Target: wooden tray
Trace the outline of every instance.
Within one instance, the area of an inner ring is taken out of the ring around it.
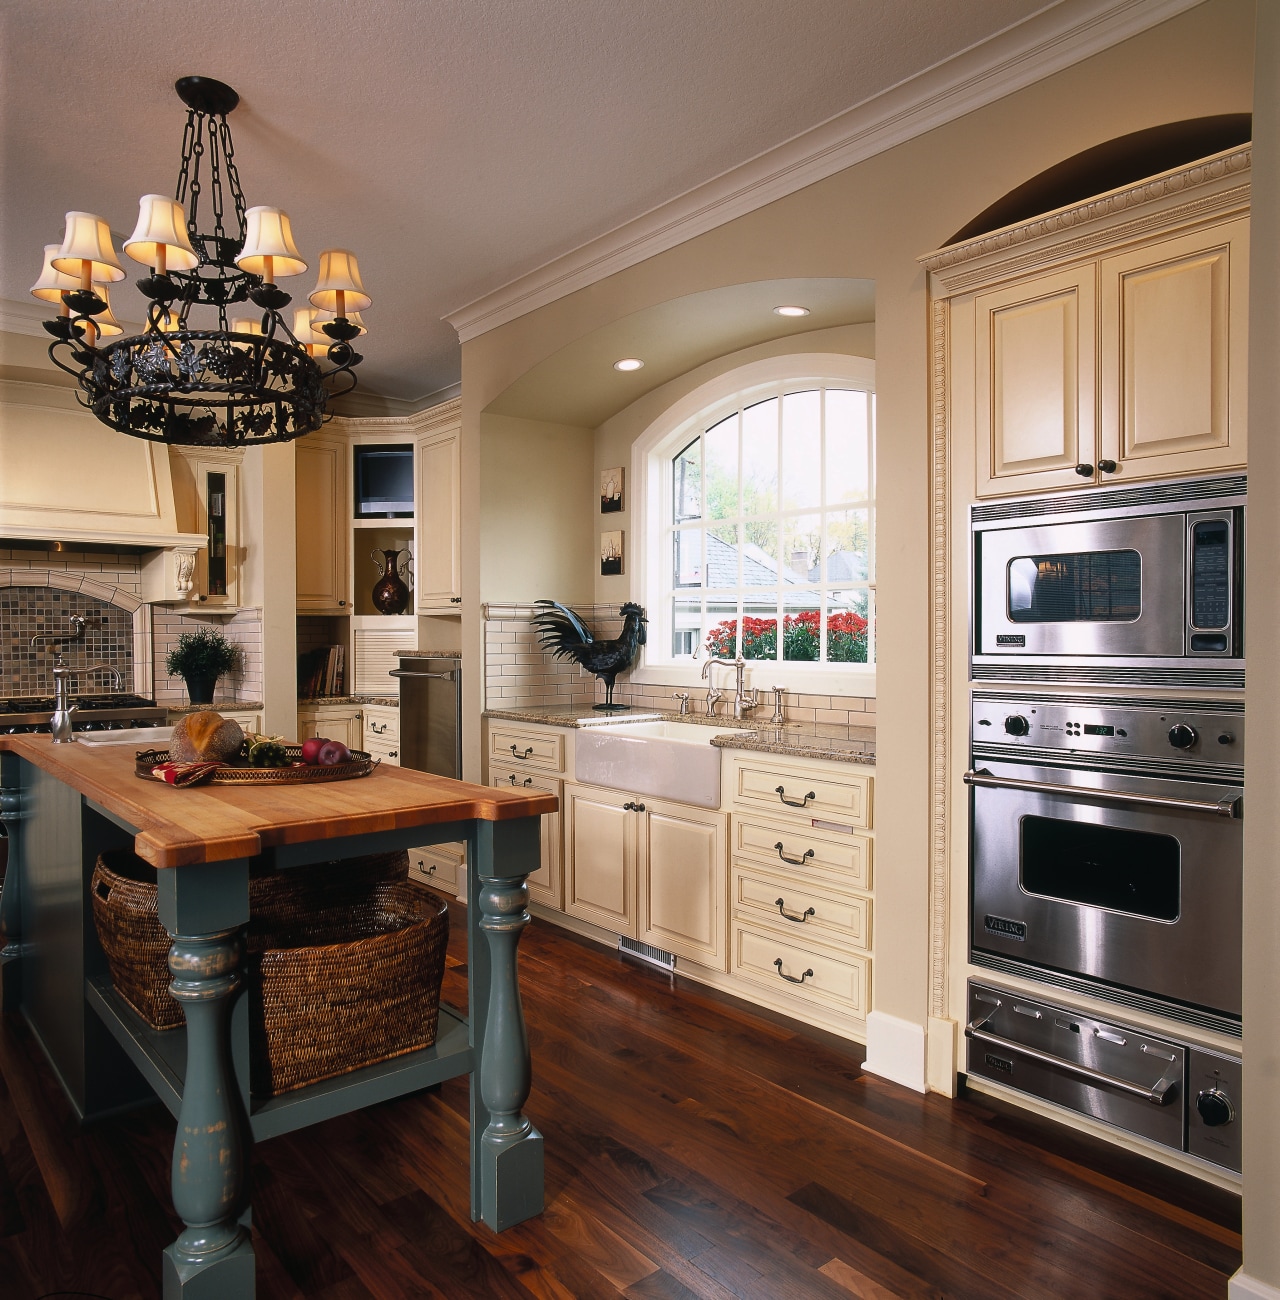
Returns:
[[[382,761],[363,751],[351,750],[352,761],[331,766],[306,765],[295,767],[266,768],[254,767],[247,764],[222,764],[204,784],[299,784],[329,782],[363,777],[372,773]],[[167,749],[136,751],[136,775],[152,781],[152,768],[171,759]],[[301,745],[284,745],[286,752],[291,761],[301,761]]]

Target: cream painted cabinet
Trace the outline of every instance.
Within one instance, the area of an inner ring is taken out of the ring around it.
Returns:
[[[976,497],[983,498],[1237,470],[1247,466],[1247,342],[1250,150],[1245,146],[928,255],[934,326],[934,375],[943,382],[949,458],[958,465],[973,446]]]
[[[205,547],[149,552],[143,560],[141,577],[143,593],[147,601],[186,606],[198,611],[228,613],[240,608],[240,573],[243,554],[240,541],[239,502],[239,472],[244,452],[170,447],[169,456],[177,515],[181,528],[206,539]]]
[[[307,614],[350,614],[348,546],[350,507],[348,490],[347,441],[312,435],[296,443],[295,477],[296,481],[296,582],[297,612]]]
[[[977,425],[979,433],[978,496],[1081,485],[1077,467],[1087,463],[1089,477],[1093,476],[1096,321],[1095,269],[1089,265],[977,296],[975,343]]]
[[[1104,259],[1101,264],[1101,444],[1103,459],[1117,463],[1114,480],[1217,471],[1246,465],[1248,220],[1239,220]]]
[[[375,758],[394,766],[399,766],[399,708],[391,706],[364,705],[360,707],[363,715],[363,726],[360,747]]]
[[[350,748],[360,749],[363,736],[363,712],[361,706],[336,704],[318,704],[300,703],[298,709],[298,742],[318,736],[341,741]]]
[[[556,909],[563,909],[563,885],[561,865],[561,812],[541,816],[541,866],[527,877],[527,882],[530,899]],[[496,787],[526,791],[537,790],[552,794],[563,803],[563,782],[556,777],[523,770],[519,771],[494,766],[489,770],[489,784]]]
[[[636,801],[624,793],[568,783],[564,787],[564,911],[616,934],[637,938],[636,861],[638,838],[633,808]]]
[[[419,613],[459,613],[461,606],[461,535],[460,428],[455,426],[420,437],[416,442],[417,474],[416,522],[417,538],[416,606]]]
[[[721,813],[592,787],[566,784],[564,788],[565,838],[564,911],[617,934],[628,936],[713,969],[726,969],[727,849],[727,817]]]

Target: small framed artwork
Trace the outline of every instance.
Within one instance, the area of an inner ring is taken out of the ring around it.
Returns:
[[[624,543],[624,535],[622,531],[602,533],[600,537],[600,576],[619,575],[623,573]]]
[[[620,467],[601,470],[600,485],[600,514],[620,512],[624,509],[624,469]]]

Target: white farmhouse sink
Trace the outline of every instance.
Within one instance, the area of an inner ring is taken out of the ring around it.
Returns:
[[[575,739],[575,773],[577,781],[709,808],[720,807],[721,751],[709,742],[723,730],[712,726],[661,720],[585,727],[579,730]]]
[[[79,731],[75,732],[76,742],[92,746],[97,745],[133,745],[140,749],[147,748],[166,748],[172,735],[173,727],[164,726],[149,728],[135,728],[101,731]]]

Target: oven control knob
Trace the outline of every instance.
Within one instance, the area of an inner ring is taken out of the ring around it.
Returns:
[[[1004,728],[1007,734],[1014,736],[1025,736],[1029,734],[1030,726],[1028,719],[1023,715],[1008,715],[1004,722]]]
[[[1218,1087],[1199,1091],[1196,1103],[1197,1110],[1204,1124],[1209,1127],[1223,1126],[1232,1122],[1235,1117],[1235,1110],[1228,1095]]]
[[[1187,724],[1179,723],[1170,728],[1168,735],[1169,743],[1176,749],[1186,750],[1194,746],[1198,738],[1195,728]]]

